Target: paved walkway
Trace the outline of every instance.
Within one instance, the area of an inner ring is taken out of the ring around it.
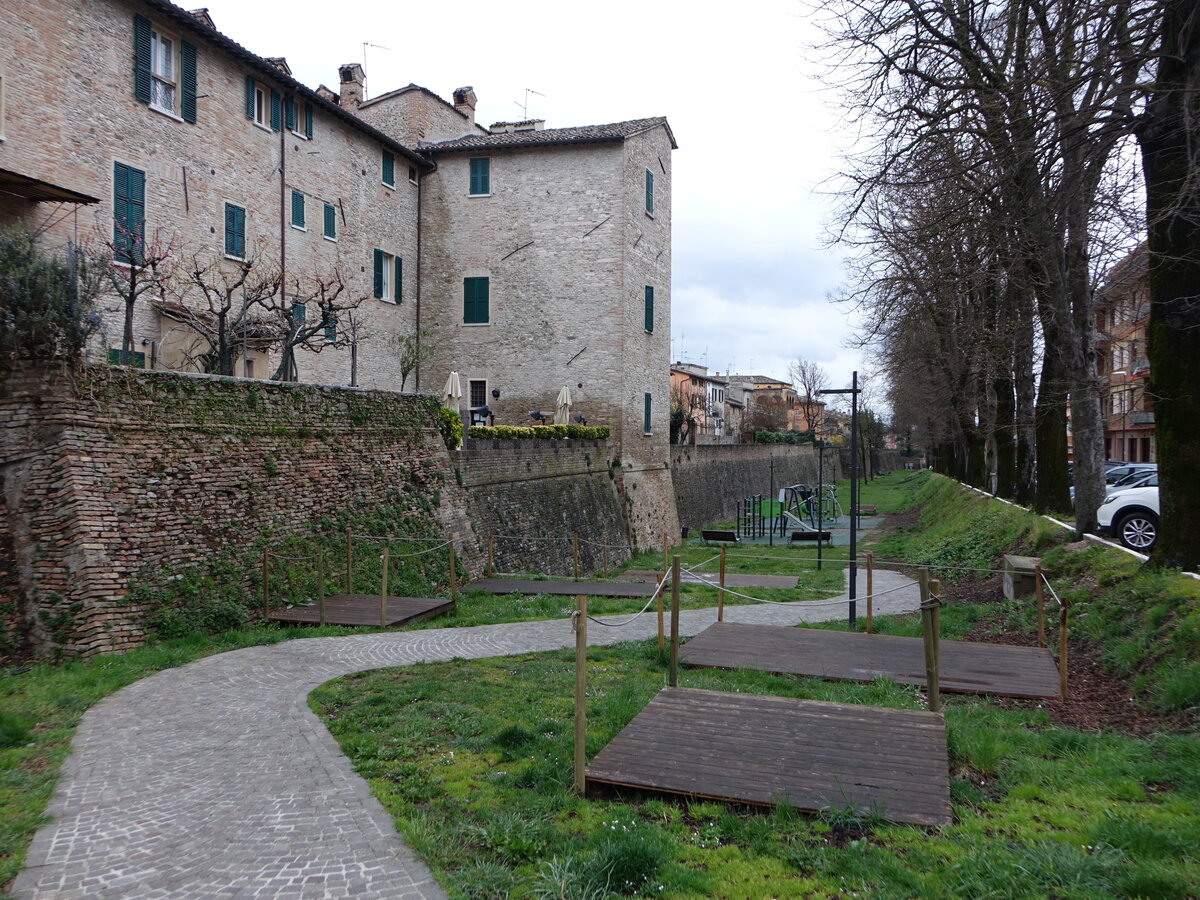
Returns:
[[[307,694],[320,683],[352,672],[428,661],[501,656],[573,646],[574,636],[568,621],[554,621],[299,640],[229,652],[153,675],[109,697],[85,714],[48,811],[52,820],[37,833],[13,890],[16,898],[359,898],[445,898],[424,864],[400,841],[391,820],[306,703]],[[782,625],[844,618],[845,605],[799,604],[727,607],[727,621]],[[911,611],[919,607],[915,584],[894,572],[875,572],[875,592],[901,587],[875,601],[878,613]],[[650,614],[623,628],[589,627],[589,643],[600,645],[653,636],[656,618]],[[697,634],[716,619],[712,609],[681,611],[681,634]]]

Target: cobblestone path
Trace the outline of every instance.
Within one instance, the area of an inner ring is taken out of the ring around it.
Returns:
[[[402,843],[391,820],[305,701],[309,692],[324,681],[353,672],[418,662],[501,656],[574,646],[570,621],[555,621],[306,639],[224,653],[155,674],[103,700],[84,715],[48,811],[52,820],[37,833],[14,887],[15,898],[133,898],[149,900],[164,898],[445,898],[427,867]],[[784,625],[843,618],[845,605],[795,603],[726,607],[726,621]],[[893,572],[875,573],[875,592],[900,588],[875,601],[878,613],[910,611],[919,607],[915,583]],[[621,629],[589,624],[589,644],[600,645],[655,635],[656,617],[648,615]],[[696,634],[715,621],[714,609],[681,611],[681,634]],[[859,593],[866,592],[860,570]]]

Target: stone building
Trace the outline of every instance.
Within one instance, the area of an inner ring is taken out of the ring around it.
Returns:
[[[1097,369],[1105,387],[1104,404],[1106,457],[1113,460],[1137,462],[1156,462],[1153,401],[1148,385],[1150,370],[1146,346],[1146,336],[1149,314],[1148,256],[1144,243],[1106,273],[1105,282],[1096,295]]]
[[[664,117],[548,130],[538,121],[478,126],[475,93],[469,86],[455,91],[452,104],[416,84],[366,99],[361,65],[340,66],[338,91],[299,84],[282,58],[259,58],[216,30],[204,9],[190,13],[164,0],[48,0],[37,4],[4,4],[0,21],[0,223],[26,222],[53,248],[71,242],[102,254],[166,246],[177,271],[161,298],[135,304],[133,365],[202,370],[208,346],[186,322],[214,321],[188,272],[203,268],[218,285],[248,259],[256,272],[281,271],[283,284],[269,322],[260,314],[232,333],[238,375],[269,378],[280,364],[278,334],[303,322],[318,326],[289,373],[297,380],[388,389],[403,387],[393,336],[420,335],[430,354],[404,387],[437,392],[451,370],[461,373],[466,404],[490,404],[499,424],[528,424],[530,411],[549,410],[564,384],[574,393],[574,411],[592,424],[609,424],[621,461],[621,485],[672,508],[658,512],[631,500],[630,522],[637,541],[651,543],[678,525],[669,499],[668,386],[671,280],[671,151],[677,146]],[[123,303],[106,296],[91,359],[121,361]],[[337,314],[320,313],[320,294],[340,289]]]

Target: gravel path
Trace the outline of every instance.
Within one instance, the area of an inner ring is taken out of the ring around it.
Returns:
[[[429,661],[500,656],[573,647],[574,635],[567,619],[526,623],[307,639],[223,653],[148,677],[103,700],[84,715],[48,811],[52,820],[37,833],[13,889],[15,898],[389,898],[445,898],[426,866],[400,840],[392,821],[306,703],[308,692],[327,680],[357,671]],[[787,625],[843,618],[843,604],[797,603],[726,607],[726,621]],[[899,589],[876,600],[877,613],[913,611],[919,606],[916,584],[894,572],[876,571],[875,592]],[[655,617],[649,614],[623,628],[589,627],[589,644],[600,645],[649,637],[656,633]],[[714,609],[681,611],[681,634],[694,635],[715,621]],[[859,570],[859,593],[865,592],[864,574]]]

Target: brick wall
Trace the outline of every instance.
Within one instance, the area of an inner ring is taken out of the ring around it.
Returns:
[[[798,483],[817,484],[818,462],[816,451],[810,446],[746,444],[738,445],[681,446],[672,448],[674,487],[680,521],[693,529],[734,519],[737,500],[758,494],[769,495],[772,484],[776,492],[782,487]],[[843,474],[837,450],[826,450],[824,454],[824,476],[826,482],[833,482]]]
[[[20,588],[19,615],[37,647],[84,655],[129,648],[142,640],[141,610],[128,601],[131,582],[217,561],[251,566],[263,535],[307,534],[343,516],[366,515],[394,526],[393,533],[425,536],[459,534],[465,567],[476,574],[482,567],[463,492],[454,476],[427,398],[392,393],[258,382],[97,367],[70,381],[60,373],[27,374],[9,381],[0,400],[0,474]]]
[[[463,482],[476,535],[485,549],[489,534],[493,536],[494,569],[498,572],[528,571],[567,575],[573,572],[572,535],[578,534],[581,571],[591,573],[629,559],[629,542],[610,449],[601,441],[553,440],[472,440],[454,458]]]

